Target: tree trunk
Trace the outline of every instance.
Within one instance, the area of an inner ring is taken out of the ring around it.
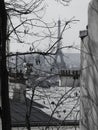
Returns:
[[[0,72],[1,71],[0,75],[1,81],[1,105],[2,117],[1,115],[2,121],[2,130],[11,130],[11,125],[10,112],[9,97],[8,82],[8,77],[6,65],[6,37],[7,21],[7,14],[6,12],[4,0],[0,0],[0,70],[1,68]]]

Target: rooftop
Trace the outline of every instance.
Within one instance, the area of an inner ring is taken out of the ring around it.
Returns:
[[[30,125],[31,127],[44,126],[66,126],[64,125],[69,126],[77,126],[79,125],[79,121],[71,120],[61,121],[57,119],[50,116],[44,112],[40,110],[40,108],[44,108],[47,106],[44,106],[38,103],[34,102],[32,104],[30,116],[29,121],[30,121]],[[12,100],[10,100],[11,115],[11,119],[12,127],[25,127],[26,125],[26,115],[28,111],[27,112],[27,107],[30,106],[30,101],[31,100],[27,99],[27,103],[19,102]]]

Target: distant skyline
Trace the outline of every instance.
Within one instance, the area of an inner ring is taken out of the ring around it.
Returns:
[[[70,4],[68,5],[70,6],[65,6],[65,7],[62,5],[61,5],[56,2],[55,2],[48,0],[49,6],[48,4],[47,11],[47,12],[45,16],[45,18],[48,22],[49,20],[52,21],[53,19],[58,20],[60,17],[61,21],[63,18],[63,20],[65,19],[69,20],[70,18],[74,17],[76,18],[74,19],[81,20],[75,24],[71,24],[72,26],[70,27],[72,28],[66,31],[65,32],[63,36],[63,44],[64,46],[68,45],[72,45],[74,43],[79,49],[80,44],[79,31],[81,30],[85,30],[86,28],[86,27],[88,20],[88,5],[91,0],[84,0],[86,1],[80,0],[72,0]],[[71,50],[72,49],[68,50],[70,49],[66,50],[64,51],[66,52],[70,52],[68,51],[72,52],[71,51],[73,52],[73,49]],[[77,52],[75,49],[74,52]]]
[[[72,0],[69,6],[65,6],[65,8],[63,5],[59,4],[54,0],[46,0],[47,4],[47,8],[45,16],[44,15],[44,20],[50,22],[54,20],[55,21],[57,21],[59,19],[64,20],[68,20],[74,16],[76,18],[74,19],[81,20],[75,24],[72,24],[72,25],[71,29],[70,29],[66,31],[65,32],[63,36],[63,40],[62,41],[64,46],[72,45],[74,43],[78,48],[80,45],[79,31],[82,30],[86,29],[87,21],[88,17],[87,19],[88,2],[89,4],[90,0],[84,0],[86,1],[80,0]],[[30,47],[28,46],[22,45],[18,45],[18,46],[14,44],[11,44],[10,49],[12,51],[14,47],[16,50],[17,51],[24,51],[28,48]],[[76,50],[74,51],[70,49],[71,50],[66,49],[68,50],[65,50],[65,52],[77,52]]]

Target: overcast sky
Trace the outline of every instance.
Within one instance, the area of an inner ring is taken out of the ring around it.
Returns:
[[[80,20],[80,21],[76,23],[78,24],[72,24],[72,25],[71,29],[67,30],[64,34],[63,39],[63,45],[72,45],[73,43],[77,46],[79,47],[80,45],[79,31],[82,30],[86,29],[87,22],[88,18],[87,16],[88,6],[88,2],[89,4],[90,0],[72,0],[72,1],[69,6],[65,6],[65,7],[61,5],[56,2],[53,2],[53,0],[48,0],[48,4],[49,3],[47,8],[47,12],[45,16],[46,20],[51,20],[55,19],[56,20],[60,18],[61,20],[68,19],[72,18],[74,15],[75,19]],[[70,50],[70,52],[74,51],[72,50]],[[69,50],[65,50],[68,51],[69,51]]]
[[[54,0],[45,0],[48,1],[46,13],[44,17],[44,20],[50,22],[54,20],[57,21],[58,19],[65,20],[67,19],[68,20],[74,16],[76,18],[74,19],[81,20],[75,24],[72,24],[71,29],[67,30],[64,34],[63,36],[63,40],[62,41],[64,46],[68,45],[72,45],[73,43],[77,46],[79,47],[80,45],[79,31],[82,30],[86,29],[87,21],[87,16],[88,4],[90,0],[72,0],[72,1],[69,6],[65,6],[65,8],[63,5],[59,4]],[[19,46],[15,48],[17,49],[16,50],[22,49],[21,48],[20,46]],[[22,47],[23,52],[25,50],[25,46],[23,47]],[[12,49],[16,46],[14,46],[12,44],[11,49]],[[66,52],[69,51],[69,50],[65,50]],[[71,52],[74,50],[70,50],[70,51]],[[75,50],[74,52],[76,52]]]

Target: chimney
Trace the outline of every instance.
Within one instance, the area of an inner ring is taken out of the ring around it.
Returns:
[[[14,88],[13,89],[13,100],[20,102],[25,102],[25,95],[26,85],[20,83],[16,83]]]

